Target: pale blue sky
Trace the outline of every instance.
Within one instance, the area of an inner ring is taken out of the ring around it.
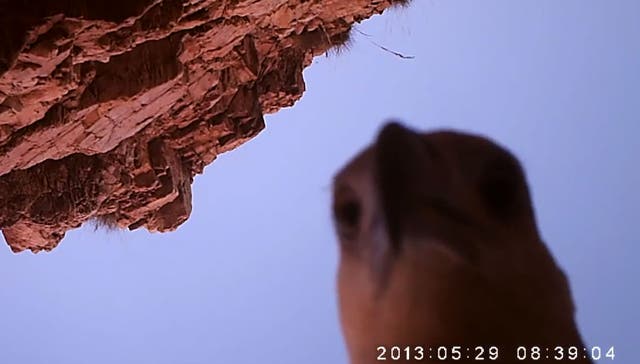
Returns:
[[[582,332],[589,345],[617,346],[616,363],[639,363],[638,332],[640,233],[640,174],[637,163],[640,149],[640,1],[553,0],[499,1],[416,0],[410,8],[380,15],[357,27],[377,43],[417,58],[406,61],[382,51],[359,33],[351,50],[337,57],[320,57],[304,72],[308,91],[294,107],[266,117],[267,127],[258,137],[233,152],[222,156],[194,181],[193,215],[176,233],[150,234],[145,231],[107,233],[87,227],[70,232],[60,246],[51,253],[13,255],[5,245],[0,245],[0,363],[108,364],[119,363],[187,364],[204,363],[346,363],[345,351],[338,325],[334,281],[337,257],[329,210],[331,176],[358,149],[369,143],[384,120],[392,116],[420,129],[447,127],[483,133],[509,147],[520,157],[528,173],[541,232],[571,280]]]

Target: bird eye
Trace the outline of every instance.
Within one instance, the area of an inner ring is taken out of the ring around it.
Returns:
[[[362,216],[362,206],[355,194],[350,191],[338,191],[335,197],[333,209],[334,216],[337,232],[341,239],[351,240],[356,238],[359,228]]]
[[[481,178],[479,186],[480,193],[486,205],[492,214],[502,219],[506,219],[518,213],[520,192],[523,181],[522,173],[516,161],[512,158],[500,158],[493,161],[487,165]]]

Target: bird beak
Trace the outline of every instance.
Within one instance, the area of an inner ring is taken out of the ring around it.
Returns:
[[[387,229],[389,241],[394,248],[399,248],[402,233],[405,228],[403,224],[411,216],[415,216],[415,211],[417,207],[417,197],[423,195],[429,183],[433,183],[433,178],[429,178],[429,172],[433,163],[433,151],[419,134],[395,122],[391,122],[384,127],[379,134],[375,144],[375,181]]]

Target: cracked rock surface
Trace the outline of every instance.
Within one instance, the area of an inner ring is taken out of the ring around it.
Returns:
[[[188,219],[191,209],[191,184],[194,176],[223,152],[229,151],[250,139],[264,128],[263,115],[293,104],[304,93],[303,69],[311,64],[312,58],[345,41],[352,25],[391,6],[396,0],[78,0],[36,2],[21,0],[0,0],[0,205],[0,229],[13,252],[50,250],[57,246],[67,230],[80,226],[85,221],[94,217],[110,225],[135,229],[142,226],[152,231],[171,231]]]

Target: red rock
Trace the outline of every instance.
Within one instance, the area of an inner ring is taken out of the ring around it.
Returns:
[[[14,253],[26,249],[35,252],[54,249],[67,231],[94,217],[110,225],[134,229],[142,226],[153,231],[171,231],[188,219],[191,209],[191,182],[219,154],[231,150],[253,137],[264,128],[263,113],[272,113],[299,100],[305,88],[302,73],[314,57],[344,40],[352,25],[403,0],[132,0],[93,1],[85,0],[38,2],[0,0],[1,43],[0,48],[0,228]]]

